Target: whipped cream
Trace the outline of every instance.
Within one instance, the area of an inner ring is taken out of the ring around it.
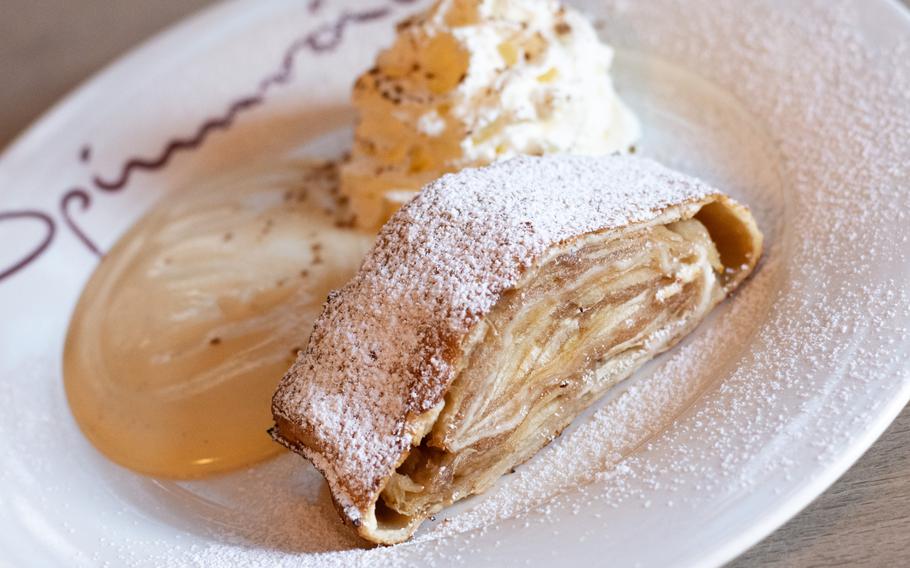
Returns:
[[[354,86],[353,101],[360,115],[350,160],[342,169],[342,190],[349,198],[360,227],[377,228],[422,186],[443,174],[524,154],[539,155],[557,153],[592,155],[626,151],[640,135],[639,123],[616,95],[609,74],[613,56],[611,48],[600,41],[588,19],[554,0],[439,0],[432,8],[399,24],[395,43],[379,55],[376,66],[362,75]]]

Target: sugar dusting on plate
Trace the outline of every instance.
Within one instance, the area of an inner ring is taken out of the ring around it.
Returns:
[[[655,371],[635,381],[488,493],[453,510],[409,544],[391,548],[341,551],[353,544],[341,529],[317,532],[329,553],[311,556],[292,555],[286,543],[214,543],[194,549],[192,563],[216,565],[250,562],[309,566],[404,565],[415,559],[453,561],[451,540],[507,546],[509,537],[497,525],[511,523],[552,525],[554,534],[560,530],[547,511],[622,508],[660,509],[667,514],[701,504],[693,495],[719,493],[742,499],[788,499],[772,481],[790,481],[788,470],[804,451],[823,463],[841,460],[845,441],[855,442],[881,408],[869,391],[910,389],[906,368],[908,331],[899,322],[910,315],[907,282],[893,277],[869,283],[864,276],[884,263],[907,266],[907,237],[899,234],[908,213],[910,166],[906,137],[910,129],[910,47],[905,39],[888,52],[870,49],[855,27],[856,7],[844,2],[807,2],[786,11],[776,11],[767,3],[714,2],[700,8],[676,2],[640,3],[611,2],[604,27],[613,43],[674,61],[683,68],[710,70],[709,80],[738,99],[749,114],[761,122],[780,152],[787,222],[755,278],[691,339],[662,359]],[[324,500],[293,513],[307,527],[335,525],[330,506]],[[838,426],[822,434],[811,427],[827,415],[843,416]],[[761,208],[762,194],[746,192],[738,197]],[[814,275],[835,273],[840,279],[819,281]],[[723,138],[726,134],[703,129],[697,134]],[[876,111],[882,108],[905,109],[892,115]],[[274,519],[272,523],[295,523],[294,518]],[[609,533],[596,535],[609,545]]]
[[[729,144],[739,124],[713,120],[698,105],[676,108],[687,92],[685,82],[673,83],[681,96],[663,98],[664,119],[645,120],[644,152],[709,181],[765,214],[762,226],[782,222],[758,274],[691,338],[570,429],[558,440],[487,493],[446,511],[409,544],[366,550],[337,520],[321,478],[303,461],[291,455],[225,478],[193,483],[143,485],[143,499],[122,496],[123,510],[99,514],[92,524],[51,526],[50,520],[26,508],[19,519],[45,538],[46,545],[82,564],[101,564],[114,555],[118,565],[224,566],[251,565],[336,566],[465,563],[482,558],[522,558],[532,535],[549,534],[553,550],[582,550],[588,542],[621,558],[630,529],[664,535],[668,527],[686,529],[695,517],[705,522],[686,534],[688,550],[654,547],[633,551],[641,563],[660,564],[671,553],[681,562],[696,553],[714,554],[744,530],[738,510],[758,532],[791,502],[804,504],[815,480],[795,478],[793,472],[816,471],[830,482],[910,396],[908,319],[910,306],[906,225],[910,207],[910,76],[909,38],[864,38],[857,23],[864,17],[863,5],[839,0],[808,0],[798,3],[664,0],[649,2],[576,2],[601,23],[606,38],[618,47],[695,72],[733,98],[767,133],[780,156],[784,208],[764,207],[772,196],[762,184],[748,185],[758,174],[749,163],[765,144]],[[3,484],[70,507],[64,483],[48,484],[57,463],[28,451],[36,443],[55,448],[60,423],[46,411],[3,413],[0,430],[11,445],[1,448]],[[20,382],[1,381],[0,400],[6,409],[34,409]],[[623,70],[617,69],[618,88],[633,107],[653,99],[651,91],[624,87]],[[19,366],[19,376],[47,391],[45,363]],[[142,482],[116,472],[101,481],[126,494]],[[105,532],[94,552],[79,552],[68,538]],[[678,154],[654,142],[661,130],[672,131]],[[569,533],[571,514],[585,519],[588,529]],[[721,563],[728,557],[699,556],[702,563]],[[692,128],[674,130],[681,113]]]

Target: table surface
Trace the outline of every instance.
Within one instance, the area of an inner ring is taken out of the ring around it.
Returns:
[[[187,14],[213,2],[209,0],[117,0],[0,0],[0,133],[0,148],[79,82],[130,47]],[[733,562],[730,566],[897,566],[910,564],[910,409],[909,405],[879,440],[843,477],[806,509],[773,534]]]

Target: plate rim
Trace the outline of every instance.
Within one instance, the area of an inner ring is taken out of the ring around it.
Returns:
[[[764,509],[750,528],[724,541],[700,559],[693,561],[690,565],[723,565],[744,553],[776,531],[807,507],[838,480],[866,453],[910,402],[910,381],[903,380],[900,386],[900,396],[891,398],[877,411],[864,430],[847,445],[840,448],[837,457],[816,471],[817,475],[801,484],[784,505]],[[209,20],[218,21],[234,11],[247,9],[257,4],[256,0],[226,0],[198,10],[159,31],[127,50],[82,80],[10,140],[0,152],[0,172],[8,162],[14,162],[29,156],[31,147],[42,144],[46,135],[85,98],[92,98],[92,91],[96,84],[113,74],[132,67],[136,59],[151,50],[168,46],[181,31],[194,28]],[[891,12],[904,28],[910,31],[910,9],[898,0],[880,0],[876,5]],[[910,375],[910,364],[900,368],[903,379]],[[10,190],[1,195],[8,195],[16,190]]]

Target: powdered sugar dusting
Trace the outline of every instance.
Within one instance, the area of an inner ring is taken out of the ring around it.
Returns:
[[[610,471],[652,437],[663,431],[718,379],[731,364],[730,355],[745,349],[754,336],[742,332],[772,303],[779,281],[780,262],[772,260],[764,264],[760,272],[733,300],[718,310],[699,331],[670,354],[643,371],[641,377],[627,386],[620,385],[614,397],[584,420],[559,443],[547,448],[534,460],[518,471],[514,479],[506,480],[494,498],[484,500],[473,509],[455,518],[438,532],[446,534],[489,525],[497,521],[522,515],[546,506],[554,499],[553,488],[579,490],[605,475],[614,476]],[[780,252],[772,250],[767,252],[772,259]],[[622,472],[631,472],[627,463]],[[621,497],[614,493],[614,502]]]
[[[327,477],[335,495],[353,521],[358,518],[357,509],[367,508],[375,488],[389,475],[412,440],[406,426],[407,416],[428,411],[439,402],[453,377],[452,368],[462,336],[494,306],[503,291],[513,288],[525,269],[550,247],[593,231],[621,229],[654,219],[669,207],[698,201],[718,192],[698,180],[670,170],[648,159],[619,156],[600,158],[576,156],[519,157],[487,167],[445,175],[426,189],[385,225],[357,277],[329,299],[306,350],[281,385],[274,401],[277,414],[302,425],[311,440],[303,451]]]
[[[12,351],[0,390],[0,447],[3,514],[44,516],[45,525],[12,521],[4,525],[11,537],[30,542],[33,526],[55,537],[41,541],[74,564],[153,566],[295,566],[516,565],[533,556],[541,564],[553,550],[561,561],[608,557],[613,565],[720,565],[744,545],[759,538],[836,477],[910,397],[908,372],[910,283],[906,220],[910,205],[910,145],[910,44],[904,23],[880,2],[740,0],[592,0],[573,2],[600,22],[604,38],[622,53],[636,50],[635,69],[616,68],[618,92],[641,114],[645,105],[655,110],[644,117],[644,153],[706,179],[750,205],[773,243],[759,272],[688,341],[659,361],[654,375],[638,374],[623,394],[606,403],[488,493],[456,505],[405,545],[363,551],[339,523],[319,474],[292,455],[222,479],[165,485],[164,493],[94,456],[72,424],[65,429],[66,403],[54,387],[57,369],[50,340],[40,339],[21,365]],[[712,114],[691,95],[693,73],[739,105],[740,114]],[[42,338],[52,336],[30,305],[16,321]],[[783,194],[761,182],[762,168],[778,167]],[[750,116],[760,128],[748,129],[737,116]],[[646,82],[629,81],[630,72],[646,74]],[[666,96],[655,98],[655,85],[665,86]],[[80,555],[63,541],[91,551]],[[616,462],[630,446],[634,453]],[[357,41],[341,47],[357,51]],[[776,149],[770,160],[763,147]]]
[[[857,28],[860,7],[848,2],[805,2],[784,7],[773,2],[617,2],[580,3],[603,21],[604,34],[615,45],[673,62],[678,68],[695,70],[742,105],[745,113],[760,123],[777,153],[786,209],[763,208],[778,197],[764,185],[749,185],[757,174],[748,165],[757,148],[731,135],[742,123],[700,119],[696,105],[684,109],[695,128],[677,128],[673,96],[661,99],[662,111],[645,121],[646,138],[656,128],[672,131],[668,144],[650,142],[660,157],[714,180],[716,173],[758,212],[762,226],[779,226],[760,272],[694,338],[667,356],[653,375],[633,379],[630,387],[492,490],[449,511],[447,520],[421,533],[408,546],[307,559],[306,565],[382,564],[388,562],[494,559],[506,565],[536,539],[559,539],[582,555],[609,549],[613,561],[657,565],[693,561],[718,565],[731,556],[718,546],[746,530],[753,541],[770,528],[767,515],[810,498],[817,479],[800,477],[806,470],[823,471],[828,482],[857,454],[844,448],[866,445],[908,396],[908,318],[907,237],[897,233],[909,209],[910,150],[905,143],[910,127],[910,48],[906,39],[890,40],[879,50]],[[686,532],[687,547],[640,547],[631,534],[665,535],[695,524],[701,530]],[[232,558],[228,548],[215,545],[199,559]],[[282,556],[260,551],[258,558],[280,563]],[[649,90],[639,90],[629,101],[649,100]],[[734,511],[751,511],[744,523]],[[667,90],[689,88],[678,81]],[[624,86],[621,68],[617,70],[619,87]]]

